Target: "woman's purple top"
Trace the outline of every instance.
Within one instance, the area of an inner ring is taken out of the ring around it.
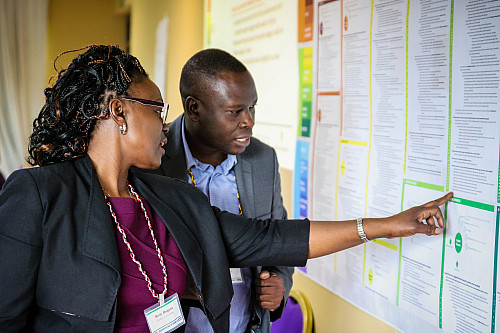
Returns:
[[[148,289],[145,279],[132,259],[119,231],[115,228],[115,236],[118,247],[121,269],[121,283],[117,297],[117,315],[115,323],[115,332],[150,332],[143,311],[158,302]],[[120,224],[123,229],[136,257],[152,281],[152,286],[156,293],[162,293],[164,277],[154,244],[143,212],[139,203],[130,198],[111,197],[109,200]],[[150,208],[148,204],[143,202],[151,222],[158,245],[162,253],[168,276],[168,286],[167,296],[177,293],[181,297],[185,289],[187,269],[181,254],[173,238],[160,218]]]

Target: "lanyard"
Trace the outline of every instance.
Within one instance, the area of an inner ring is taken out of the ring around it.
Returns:
[[[234,183],[235,181],[236,189],[236,193],[238,201],[239,215],[241,216],[243,215],[241,206],[239,193],[237,184],[236,177],[234,172],[233,170]],[[196,180],[195,182],[194,176],[191,170],[191,168],[190,167],[187,171],[191,178],[192,182],[195,187],[197,187]]]
[[[129,251],[131,259],[135,263],[147,282],[148,288],[153,297],[157,299],[163,298],[163,297],[167,292],[167,286],[168,278],[166,268],[161,251],[157,243],[151,224],[151,222],[144,205],[138,194],[137,194],[132,186],[128,183],[129,192],[140,204],[147,223],[150,231],[151,236],[153,240],[160,263],[164,277],[164,289],[160,296],[152,287],[152,283],[149,277],[145,271],[144,271],[140,262],[136,257],[130,244],[127,239],[124,229],[120,225],[110,202],[106,198],[109,209],[118,230],[122,236],[123,241],[127,247]]]

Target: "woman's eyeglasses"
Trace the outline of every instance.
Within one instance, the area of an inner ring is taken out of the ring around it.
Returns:
[[[169,104],[151,100],[137,98],[129,97],[121,97],[117,99],[126,100],[127,100],[139,103],[143,105],[150,106],[158,107],[161,108],[161,111],[155,110],[159,115],[164,125],[166,122],[167,116],[168,114]]]

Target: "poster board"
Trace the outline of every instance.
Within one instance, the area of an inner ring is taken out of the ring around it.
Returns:
[[[321,220],[343,220],[366,216],[383,217],[439,197],[450,190],[456,196],[443,208],[447,222],[446,233],[437,237],[416,236],[403,239],[382,239],[323,258],[310,260],[302,272],[339,296],[403,332],[494,332],[497,326],[498,280],[498,228],[500,212],[499,169],[500,105],[500,7],[498,2],[470,1],[386,1],[328,0],[314,2],[314,36],[312,45],[304,43],[304,48],[312,48],[314,63],[311,128],[297,138],[297,147],[307,147],[308,151],[301,150],[300,164],[308,171],[307,177],[295,171],[295,184],[308,184],[295,187],[295,217],[308,217]]]
[[[259,96],[270,89],[264,82],[281,88],[268,99],[260,97],[255,135],[277,148],[281,165],[294,169],[294,218],[307,217],[319,220],[340,220],[391,215],[453,191],[455,198],[443,208],[447,223],[445,234],[435,237],[416,236],[403,239],[382,239],[325,257],[312,260],[301,271],[319,284],[370,314],[404,332],[496,332],[497,328],[497,304],[500,299],[498,263],[500,204],[500,86],[500,5],[498,1],[448,0],[319,0],[277,1],[250,0],[244,1],[208,0],[208,45],[227,49],[246,64],[255,78]],[[294,40],[283,39],[278,51],[271,45],[261,47],[248,46],[234,47],[234,31],[257,34],[258,29],[273,30],[278,21],[283,32],[293,30]],[[253,61],[257,49],[281,54],[268,69],[261,70]],[[278,118],[259,123],[260,113],[273,114],[278,109],[284,112]],[[290,102],[285,108],[266,105],[273,99]],[[269,12],[273,6],[283,9],[283,16]],[[235,28],[236,22],[245,22],[243,31]],[[286,72],[294,72],[293,77],[281,76]],[[280,133],[276,142],[271,133]],[[283,60],[285,67],[276,70]],[[294,128],[291,134],[285,128]]]

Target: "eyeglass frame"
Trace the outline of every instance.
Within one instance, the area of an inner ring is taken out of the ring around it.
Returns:
[[[160,107],[161,111],[154,110],[160,115],[160,117],[162,120],[163,124],[166,124],[166,120],[168,115],[169,105],[170,104],[166,103],[145,99],[137,98],[126,96],[122,97],[117,98],[123,100],[127,100],[139,103],[143,105],[148,106]]]

